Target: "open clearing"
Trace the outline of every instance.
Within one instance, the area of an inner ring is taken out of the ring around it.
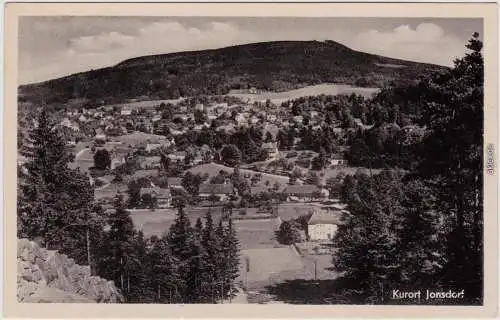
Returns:
[[[275,239],[275,231],[279,229],[280,221],[277,219],[260,219],[258,220],[233,220],[234,225],[236,230],[241,249],[247,249],[268,248],[281,247]]]
[[[166,141],[166,137],[160,135],[150,134],[137,131],[124,135],[113,137],[113,141],[119,142],[126,146],[135,146],[140,145],[146,143],[160,143]]]
[[[149,209],[129,210],[134,225],[138,230],[142,230],[146,237],[150,237],[154,235],[161,236],[170,229],[171,225],[174,223],[176,215],[176,209],[172,209],[157,209],[153,210]],[[205,223],[205,215],[209,208],[187,207],[185,210],[187,215],[190,220],[193,226],[199,217]],[[221,212],[221,208],[213,207],[210,210],[215,224],[218,224],[222,214]]]
[[[169,104],[167,103],[174,104],[174,105],[178,103],[184,99],[185,98],[178,98],[180,99],[159,100],[151,100],[132,102],[127,103],[115,104],[106,105],[105,107],[111,106],[115,106],[119,108],[129,108],[133,109],[138,108],[142,108],[146,109],[155,108],[161,104],[162,103]]]
[[[354,175],[359,171],[369,175],[370,174],[370,170],[369,168],[359,167],[351,167],[348,166],[344,167],[340,167],[328,169],[321,171],[324,175],[324,179],[327,179],[331,177],[335,177],[340,173],[344,174],[345,175]],[[371,173],[374,175],[378,174],[383,170],[381,169],[371,169]]]
[[[236,230],[241,249],[269,248],[280,247],[275,238],[275,232],[279,227],[280,222],[276,219],[258,219],[254,220],[233,220],[234,226]],[[134,225],[138,230],[142,230],[147,238],[154,235],[160,236],[169,230],[175,220],[176,214],[176,209],[159,209],[153,210],[149,209],[129,210]],[[193,226],[199,217],[205,224],[205,215],[209,208],[191,207],[185,209],[187,215],[190,220]],[[214,207],[210,209],[215,224],[217,225],[222,215],[221,208]]]
[[[240,280],[250,288],[254,289],[259,288],[263,288],[275,282],[287,279],[293,279],[293,276],[304,274],[305,266],[302,257],[298,255],[292,246],[277,248],[253,249],[241,250],[240,276]],[[246,261],[248,258],[248,272]]]
[[[314,96],[323,94],[328,95],[334,95],[345,94],[349,95],[352,93],[358,94],[368,98],[379,91],[381,89],[375,88],[368,88],[354,87],[349,85],[337,84],[318,84],[284,92],[264,92],[257,94],[231,92],[226,95],[237,97],[245,101],[247,100],[264,102],[269,99],[273,104],[279,104],[285,101],[308,96]]]
[[[257,184],[257,186],[267,187],[266,185],[266,181],[269,181],[269,187],[271,187],[276,183],[280,184],[280,191],[288,184],[289,178],[285,176],[276,175],[272,174],[262,173],[256,171],[245,169],[240,169],[240,171],[243,175],[248,174],[252,175],[261,173],[262,178]],[[202,175],[206,173],[209,175],[209,179],[215,176],[222,170],[223,170],[229,173],[232,173],[234,169],[220,164],[212,163],[200,165],[187,170],[188,171],[194,174],[198,174],[198,173]]]

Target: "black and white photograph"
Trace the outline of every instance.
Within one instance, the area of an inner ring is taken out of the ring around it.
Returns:
[[[488,42],[482,17],[387,17],[205,16],[143,15],[114,16],[100,15],[34,15],[18,17],[17,44],[17,107],[17,137],[17,176],[16,212],[17,262],[17,299],[18,303],[191,304],[216,304],[484,306],[485,284],[484,179],[495,176],[495,140],[485,142],[485,46]]]

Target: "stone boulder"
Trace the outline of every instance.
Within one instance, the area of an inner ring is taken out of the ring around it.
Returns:
[[[56,251],[47,250],[40,247],[37,243],[24,239],[18,239],[17,262],[17,296],[19,302],[68,302],[81,303],[85,302],[90,303],[118,303],[123,302],[123,297],[112,281],[91,275],[89,267],[76,264],[74,260]]]

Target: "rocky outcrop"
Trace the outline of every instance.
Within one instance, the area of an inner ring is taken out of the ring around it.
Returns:
[[[54,302],[97,303],[115,303],[122,302],[123,298],[113,282],[96,276],[91,276],[89,267],[76,264],[74,260],[56,251],[48,250],[42,248],[34,242],[24,239],[18,239],[17,262],[17,296],[19,302]]]

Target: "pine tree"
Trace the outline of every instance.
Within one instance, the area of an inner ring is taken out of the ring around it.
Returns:
[[[189,268],[186,280],[186,303],[204,303],[210,301],[210,297],[207,293],[206,290],[208,286],[206,265],[205,263],[207,256],[201,242],[201,238],[196,237],[191,245],[191,249],[189,263]]]
[[[224,287],[227,283],[224,283],[225,277],[225,271],[227,267],[225,258],[226,244],[224,243],[225,239],[225,231],[223,219],[219,219],[219,223],[215,229],[214,234],[215,251],[213,257],[215,264],[215,270],[212,285],[212,289],[215,294],[215,302],[220,301],[225,297],[224,294],[225,292]]]
[[[149,266],[149,281],[151,290],[154,292],[154,301],[158,303],[179,303],[183,302],[181,294],[178,290],[182,288],[183,283],[179,273],[179,261],[173,255],[167,242],[167,238],[165,236],[155,241],[147,257],[147,259]]]
[[[433,189],[428,186],[424,182],[417,180],[406,182],[404,196],[402,203],[405,209],[403,225],[404,226],[401,230],[401,242],[398,249],[400,254],[399,260],[402,266],[401,271],[401,281],[404,286],[425,287],[440,286],[439,281],[436,281],[443,268],[446,259],[443,244],[445,240],[445,235],[443,229],[443,224],[440,218],[440,213],[437,209],[436,202],[437,198]]]
[[[339,251],[334,256],[334,265],[337,271],[345,272],[344,277],[350,285],[348,288],[359,297],[363,297],[366,303],[384,303],[389,296],[387,293],[392,284],[398,279],[399,262],[397,249],[400,242],[400,230],[402,225],[403,209],[398,200],[402,198],[401,191],[403,187],[399,174],[384,172],[377,176],[369,177],[365,175],[358,175],[357,180],[355,194],[348,203],[351,216],[346,223],[340,226],[333,242]]]
[[[18,236],[41,240],[45,246],[63,250],[66,254],[68,248],[86,248],[84,226],[89,224],[90,212],[93,201],[92,189],[87,178],[77,171],[68,169],[68,163],[72,160],[72,156],[67,149],[64,141],[49,118],[46,110],[42,108],[35,128],[30,131],[26,143],[20,152],[29,159],[26,165],[27,174],[20,177],[20,186],[18,204]],[[81,252],[70,255],[80,263],[88,262],[87,255]]]
[[[154,296],[156,292],[152,286],[150,286],[151,266],[149,262],[147,242],[142,231],[138,231],[134,237],[133,250],[134,261],[129,265],[127,281],[130,286],[129,294],[128,295],[130,303],[147,303],[154,302]]]
[[[134,242],[135,232],[132,220],[128,211],[125,209],[122,196],[118,196],[115,201],[115,211],[108,217],[110,228],[103,240],[101,247],[99,266],[99,274],[107,279],[113,280],[117,286],[122,291],[128,303],[130,290],[128,280],[132,267],[137,261],[134,252]]]
[[[448,287],[463,288],[468,294],[468,301],[481,304],[483,283],[483,208],[482,201],[483,179],[482,175],[483,163],[483,128],[484,64],[481,52],[483,45],[476,32],[467,45],[469,52],[461,59],[455,60],[455,68],[426,80],[421,96],[424,106],[422,121],[426,124],[430,132],[424,140],[421,156],[422,160],[417,170],[417,174],[426,180],[429,185],[434,188],[439,196],[437,201],[440,212],[449,213],[445,218],[448,231],[447,252],[448,262],[443,270],[442,278]]]
[[[202,245],[206,255],[204,263],[205,267],[205,272],[202,276],[201,281],[203,281],[204,287],[203,294],[209,302],[215,303],[215,297],[216,283],[219,279],[218,265],[219,261],[219,249],[218,247],[220,242],[217,238],[212,216],[210,212],[207,212],[206,217],[205,228],[203,229],[202,240]]]
[[[188,279],[190,272],[190,265],[193,252],[193,248],[194,236],[190,221],[186,215],[183,207],[180,206],[174,223],[171,227],[167,235],[167,242],[173,256],[179,263],[179,277],[184,280],[179,285],[177,289],[182,298],[183,296],[184,302],[188,302],[190,292],[193,288],[189,286]]]
[[[233,224],[231,217],[228,221],[227,228],[223,231],[225,231],[223,239],[223,259],[224,263],[223,266],[224,268],[222,281],[224,282],[224,297],[232,297],[236,292],[236,284],[235,282],[239,275],[239,266],[240,262],[239,258],[239,244]]]
[[[203,231],[204,227],[201,218],[198,218],[196,221],[194,229],[195,240],[200,241],[200,243],[201,243],[203,235]]]
[[[51,235],[49,245],[58,249],[62,253],[66,254],[74,259],[77,263],[85,265],[92,265],[92,271],[94,268],[94,259],[96,247],[103,235],[104,222],[98,214],[94,205],[94,195],[88,178],[83,175],[75,174],[72,179],[67,181],[66,190],[73,197],[71,202],[68,197],[68,205],[60,228],[58,228],[56,234]]]

